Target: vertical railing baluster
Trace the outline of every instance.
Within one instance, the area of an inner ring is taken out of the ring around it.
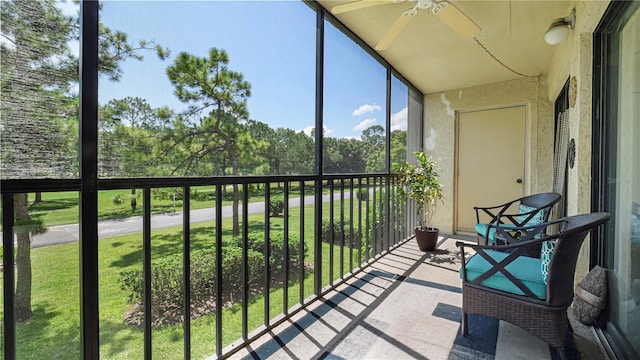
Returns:
[[[383,204],[385,187],[384,188],[383,176],[378,176],[376,181],[379,189],[378,194],[378,230],[378,241],[379,245],[378,254],[382,254],[386,250],[385,235],[385,226],[384,221],[386,209],[385,209]]]
[[[389,213],[388,217],[389,221],[389,242],[390,248],[395,245],[395,233],[396,229],[395,222],[396,215],[395,214],[395,207],[393,203],[393,189],[391,176],[387,175],[386,177],[388,193],[386,204]]]
[[[305,181],[300,181],[299,185],[300,187],[300,245],[299,249],[300,255],[300,278],[299,282],[300,286],[299,293],[299,303],[302,304],[304,303],[304,289],[305,267],[305,260],[304,256],[305,240],[305,203],[304,199],[305,195]]]
[[[16,359],[16,338],[15,307],[15,278],[14,255],[14,194],[2,194],[2,225],[3,233],[2,237],[3,245],[3,272],[4,320],[3,342],[4,354],[4,359],[11,360]]]
[[[378,254],[382,254],[386,250],[385,235],[385,226],[384,222],[386,209],[384,208],[385,186],[384,181],[382,176],[377,176],[376,181],[378,185],[378,194],[377,198],[378,206],[377,204],[378,212],[378,242],[379,246],[378,250]]]
[[[367,192],[365,207],[365,222],[366,226],[365,231],[365,261],[368,261],[370,258],[370,249],[371,243],[370,245],[371,236],[372,230],[371,232],[370,215],[370,177],[367,176],[366,181],[366,194]]]
[[[391,221],[392,216],[390,202],[391,190],[388,176],[381,176],[381,181],[385,182],[384,183],[385,193],[383,204],[384,210],[384,218],[385,224],[384,228],[385,250],[388,251],[390,250],[392,242]]]
[[[393,245],[396,245],[398,242],[398,235],[399,229],[398,224],[399,214],[397,213],[398,207],[396,201],[395,202],[396,196],[396,190],[395,177],[391,176],[389,180],[390,182],[390,189],[391,193],[390,202],[390,206],[392,207],[393,221],[392,219],[393,229]]]
[[[345,201],[344,192],[345,188],[344,187],[344,178],[341,178],[340,181],[340,230],[339,228],[341,238],[340,247],[340,278],[344,280],[344,248],[345,244],[344,219],[344,199]]]
[[[247,341],[248,335],[248,322],[249,290],[249,275],[248,252],[248,237],[249,221],[248,217],[249,197],[249,184],[243,184],[243,198],[242,217],[243,221],[242,248],[243,265],[242,270],[243,274],[242,275],[243,290],[242,297],[242,338]]]
[[[144,284],[144,358],[148,360],[152,359],[152,291],[151,284],[152,280],[151,257],[151,203],[150,188],[146,186],[143,190],[143,262]]]
[[[183,189],[183,295],[183,307],[184,319],[183,328],[184,333],[183,335],[184,347],[183,351],[184,355],[184,359],[191,359],[191,345],[190,341],[191,337],[190,327],[191,309],[190,304],[191,300],[190,277],[190,186],[184,186]]]
[[[289,182],[285,180],[284,185],[284,236],[283,243],[284,262],[283,266],[284,270],[283,299],[283,311],[285,315],[288,314],[289,276]]]
[[[314,294],[319,295],[322,288],[322,251],[323,247],[322,238],[322,216],[323,206],[322,202],[323,196],[322,192],[323,188],[321,179],[317,178],[314,182],[315,193],[314,196],[314,235],[313,239],[314,277]]]
[[[365,238],[365,233],[363,228],[362,217],[362,199],[364,196],[362,192],[362,178],[358,178],[358,193],[360,194],[358,197],[358,266],[361,267],[362,265],[362,252],[364,243],[363,242]]]
[[[222,185],[218,184],[216,188],[215,227],[215,238],[216,242],[215,247],[216,275],[216,327],[216,353],[219,358],[222,353],[223,343],[223,325],[222,321],[223,299],[223,293],[222,254],[222,236],[223,232],[222,225],[222,210],[223,204],[222,189]]]
[[[373,207],[373,213],[372,222],[373,220],[372,229],[372,236],[373,254],[372,258],[374,258],[378,255],[379,251],[378,246],[379,239],[378,238],[378,229],[379,215],[380,217],[377,197],[378,199],[377,192],[377,177],[372,177],[373,181],[373,201],[372,199]]]
[[[264,325],[268,327],[270,318],[270,276],[270,233],[269,208],[270,198],[270,190],[271,184],[267,181],[265,184],[265,198],[264,221],[264,231],[265,235],[264,250],[265,265],[264,274]]]
[[[350,238],[349,247],[349,272],[353,274],[353,257],[354,235],[354,221],[353,217],[354,213],[354,184],[355,178],[351,176],[349,189],[350,199],[349,218],[350,222],[349,231]]]
[[[381,182],[381,177],[377,176],[375,182],[376,182],[378,191],[377,192],[376,202],[377,214],[377,243],[378,245],[377,254],[381,254],[384,249],[384,241],[383,237],[384,233],[383,226],[383,213],[384,209],[382,208],[383,190],[383,185]]]
[[[334,189],[335,187],[333,178],[330,181],[330,188],[329,192],[330,194],[330,198],[329,205],[330,203],[329,216],[329,228],[330,232],[329,239],[330,243],[329,247],[330,251],[329,256],[330,260],[329,275],[329,285],[333,284],[334,276],[333,277],[334,271],[334,247],[335,237],[334,214]]]
[[[379,184],[378,205],[379,212],[378,213],[378,233],[379,237],[378,239],[379,247],[378,254],[382,254],[386,249],[386,238],[385,225],[384,221],[386,216],[386,208],[384,207],[385,189],[384,178],[381,176],[377,176],[377,183]]]
[[[378,253],[381,254],[387,249],[386,245],[386,235],[385,226],[386,210],[387,210],[384,206],[384,199],[386,195],[386,190],[383,176],[380,176],[376,178],[379,185],[378,206],[379,211],[378,222],[378,228],[379,240],[378,238],[379,245],[379,249]]]
[[[395,205],[396,203],[397,213],[398,239],[398,242],[402,241],[406,236],[406,226],[403,226],[403,222],[405,221],[406,217],[406,205],[405,205],[398,201],[398,186],[399,186],[397,177],[394,177],[394,186],[396,190],[394,200]]]

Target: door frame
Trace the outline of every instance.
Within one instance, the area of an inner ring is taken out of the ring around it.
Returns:
[[[495,110],[525,106],[524,161],[524,179],[525,183],[523,189],[524,195],[530,194],[534,184],[533,183],[531,168],[531,159],[536,157],[538,151],[532,145],[531,138],[537,138],[537,123],[536,119],[535,106],[531,106],[531,102],[517,102],[506,104],[472,108],[455,111],[454,122],[454,165],[453,188],[454,197],[453,204],[453,234],[468,234],[467,232],[458,232],[458,207],[459,185],[458,176],[459,172],[460,114],[491,110]]]

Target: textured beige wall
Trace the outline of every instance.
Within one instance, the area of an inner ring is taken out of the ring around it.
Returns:
[[[518,105],[525,105],[527,113],[525,155],[525,194],[552,190],[554,124],[553,103],[547,99],[548,89],[546,75],[535,78],[526,78],[440,93],[429,94],[425,96],[425,115],[424,138],[425,149],[437,161],[440,172],[440,179],[444,187],[443,191],[445,203],[439,207],[434,218],[434,224],[444,233],[452,233],[454,229],[455,203],[454,183],[455,161],[455,133],[456,113]]]
[[[438,162],[444,187],[445,204],[439,208],[434,221],[443,233],[453,233],[455,204],[454,183],[455,157],[455,124],[456,112],[477,110],[516,105],[527,105],[526,194],[551,190],[553,174],[554,102],[568,78],[575,75],[577,82],[576,104],[569,110],[570,136],[576,143],[576,159],[574,168],[568,170],[567,201],[569,215],[590,212],[591,190],[591,167],[592,101],[593,33],[611,0],[572,1],[567,8],[567,13],[576,8],[576,24],[566,40],[555,47],[548,74],[543,74],[538,79],[526,78],[475,87],[425,95],[425,115],[424,138],[425,148]],[[588,238],[581,251],[577,269],[577,282],[588,272]]]
[[[576,146],[576,159],[574,167],[568,171],[567,194],[567,205],[568,215],[590,212],[591,192],[592,116],[592,103],[593,33],[609,4],[609,0],[581,1],[573,2],[571,8],[576,8],[576,26],[565,41],[557,45],[550,65],[549,76],[548,98],[551,102],[557,97],[567,79],[571,76],[575,76],[577,81],[577,89],[575,106],[570,108],[569,121],[569,138],[575,140]],[[588,238],[582,247],[576,272],[576,276],[579,282],[589,270],[589,243]]]

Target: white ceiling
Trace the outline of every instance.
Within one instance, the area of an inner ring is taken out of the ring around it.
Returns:
[[[387,49],[377,52],[384,58],[400,73],[425,94],[515,79],[521,77],[502,66],[478,45],[474,39],[463,40],[428,9],[419,11]],[[544,42],[544,34],[553,19],[567,16],[571,10],[570,2],[565,0],[541,1],[500,0],[496,1],[470,0],[452,0],[453,4],[474,21],[482,30],[477,38],[495,57],[512,69],[522,74],[535,76],[548,71],[553,47]],[[413,6],[413,2],[390,3],[383,4],[336,15],[339,20],[373,48],[402,13]],[[326,9],[353,1],[316,0]]]

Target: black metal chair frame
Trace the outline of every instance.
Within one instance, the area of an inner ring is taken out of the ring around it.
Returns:
[[[543,222],[548,222],[552,207],[561,200],[561,194],[551,192],[549,193],[541,193],[525,196],[500,205],[485,207],[473,207],[476,214],[476,223],[481,224],[481,215],[486,215],[490,218],[489,222],[482,222],[488,225],[497,225],[510,224],[509,227],[523,227],[541,211],[543,211]],[[506,213],[516,203],[534,208],[532,211],[521,213]],[[487,226],[485,234],[478,234],[478,244],[486,243],[490,233],[491,226]]]
[[[521,227],[515,230],[524,237],[520,239],[508,239],[508,242],[515,242],[505,245],[476,245],[459,241],[455,244],[460,248],[462,260],[461,270],[463,290],[462,321],[461,327],[463,336],[468,336],[467,314],[477,314],[491,317],[511,323],[537,336],[558,350],[563,354],[568,326],[567,309],[573,301],[574,277],[577,260],[581,245],[590,230],[608,221],[610,217],[608,213],[591,213],[567,217],[562,219],[531,226]],[[557,240],[550,262],[547,283],[547,299],[538,299],[530,289],[508,271],[505,267],[519,257],[524,255],[532,248],[550,240]],[[472,281],[467,281],[465,248],[470,248],[489,262],[492,266],[488,271]],[[499,272],[500,272],[526,295],[519,295],[482,285],[482,281]],[[487,254],[485,250],[494,250],[511,252],[502,261],[496,261]],[[559,232],[538,238],[535,235],[544,234],[547,228],[558,223],[561,228]],[[508,238],[510,233],[505,231],[502,235]]]

